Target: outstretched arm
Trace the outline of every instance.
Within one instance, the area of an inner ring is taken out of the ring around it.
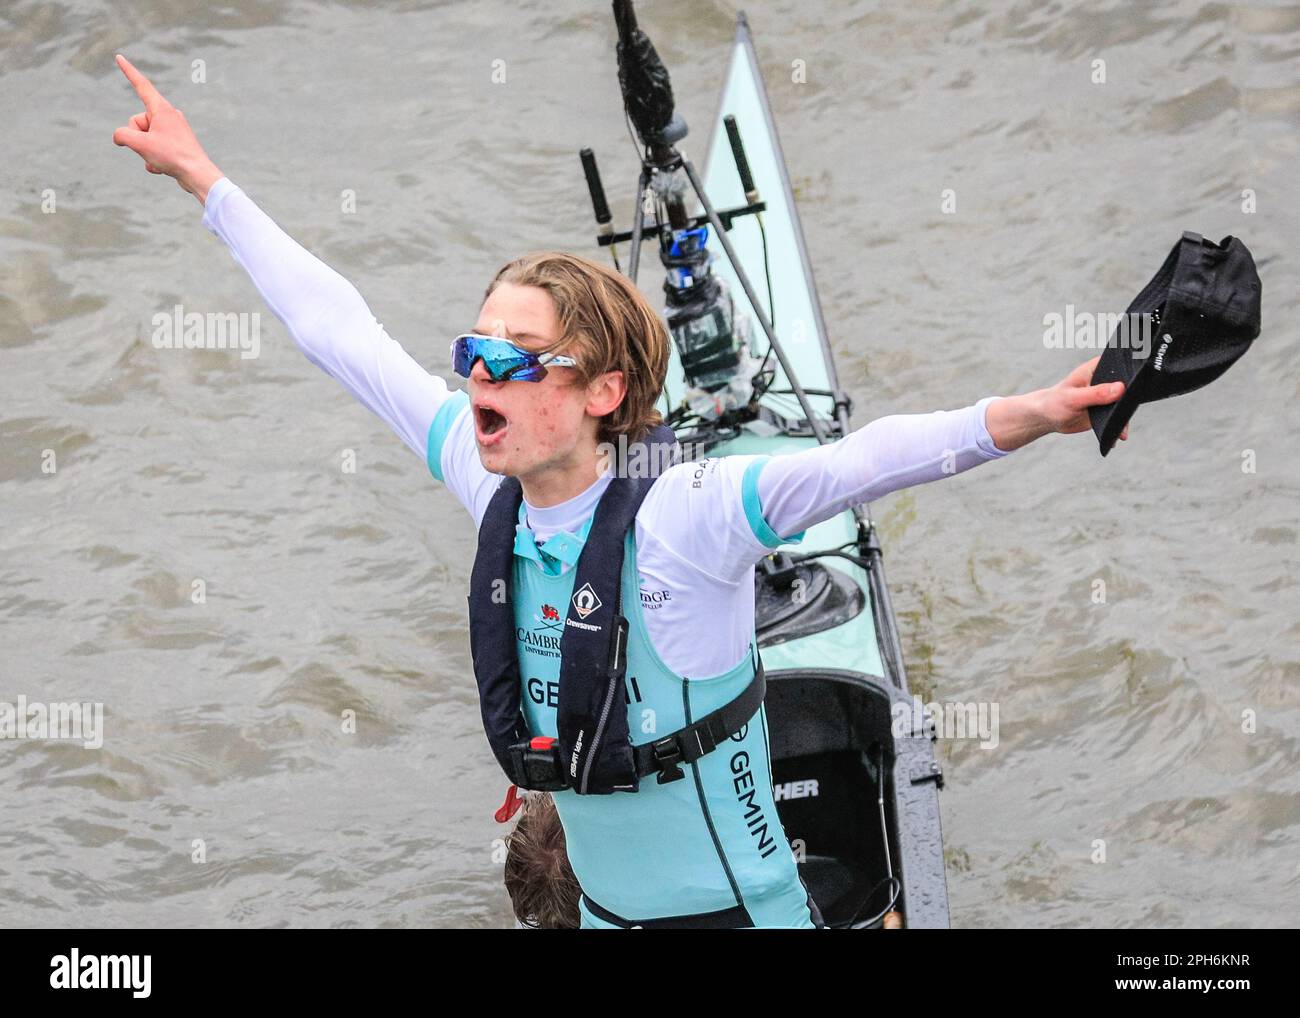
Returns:
[[[1006,454],[1050,433],[1075,433],[1091,429],[1086,407],[1113,403],[1123,392],[1123,383],[1088,385],[1098,357],[1082,364],[1056,386],[1012,397],[988,397],[965,409],[924,414],[892,415],[874,421],[839,442],[791,455],[775,457],[764,466],[757,478],[757,493],[769,525],[782,536],[797,533],[855,504],[868,502],[900,489],[951,476]]]
[[[986,423],[990,408],[1003,400],[989,396],[964,409],[918,414],[895,414],[875,419],[840,441],[750,464],[741,489],[752,488],[751,510],[758,509],[770,532],[766,543],[794,535],[854,505],[873,501],[891,492],[960,473],[1010,452],[997,446]]]
[[[209,160],[180,110],[175,109],[138,70],[119,54],[117,62],[146,108],[113,134],[114,142],[138,152],[150,173],[169,175],[205,205],[203,225],[221,238],[308,359],[342,383],[365,406],[385,421],[417,455],[426,458],[431,424],[441,406],[455,396],[442,379],[428,373],[382,328],[353,284],[296,243]]]
[[[1122,384],[1089,386],[1096,358],[1077,368],[1057,386],[1014,397],[987,397],[964,409],[920,414],[899,414],[879,418],[841,440],[795,453],[772,456],[735,456],[672,468],[690,483],[656,486],[650,494],[651,511],[638,519],[685,561],[728,583],[742,579],[757,558],[811,527],[857,504],[873,501],[893,491],[961,473],[1053,432],[1074,433],[1089,429],[1087,406],[1113,403],[1122,392]],[[662,513],[653,505],[663,501]]]

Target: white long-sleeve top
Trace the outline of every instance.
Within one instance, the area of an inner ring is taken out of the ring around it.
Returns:
[[[774,457],[730,456],[673,466],[654,484],[636,518],[637,565],[643,590],[655,593],[642,604],[649,635],[662,660],[678,674],[701,678],[729,671],[748,651],[753,629],[753,565],[780,541],[853,506],[902,488],[946,477],[1009,453],[995,446],[984,421],[987,407],[996,397],[987,397],[964,409],[882,417],[834,443]],[[383,328],[353,285],[293,240],[238,187],[224,176],[208,191],[202,225],[221,238],[308,359],[337,380],[364,405],[385,421],[480,522],[500,478],[486,471],[479,460],[468,398],[422,367]],[[526,524],[539,544],[560,533],[579,534],[609,481],[604,477],[574,498],[549,508],[525,504]]]

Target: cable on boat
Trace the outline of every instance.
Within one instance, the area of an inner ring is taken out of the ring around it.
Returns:
[[[788,556],[792,562],[803,562],[825,557],[835,557],[847,560],[867,571],[871,569],[871,563],[865,557],[848,553],[844,549],[858,546],[856,540],[847,542],[836,548],[804,553],[796,552],[787,552]]]
[[[836,928],[872,927],[886,919],[894,908],[902,889],[901,883],[893,873],[888,831],[884,802],[885,773],[884,768],[884,749],[880,743],[875,743],[878,754],[877,767],[877,802],[886,871],[887,875],[870,888],[850,918],[842,923],[835,924]],[[893,890],[884,909],[868,920],[860,920],[861,913],[874,896],[877,888],[885,884],[892,884]],[[897,923],[901,926],[901,917],[894,913],[897,918]],[[886,923],[886,927],[897,928],[892,924]]]

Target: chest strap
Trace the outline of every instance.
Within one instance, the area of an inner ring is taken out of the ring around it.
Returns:
[[[680,779],[685,776],[680,765],[692,763],[712,751],[727,739],[744,729],[760,708],[765,695],[765,674],[760,657],[755,674],[749,684],[735,699],[679,730],[657,740],[632,747],[638,775],[643,777],[657,772],[660,785]]]
[[[631,747],[638,779],[656,774],[659,785],[684,778],[681,765],[693,763],[713,750],[727,739],[743,730],[762,705],[765,696],[766,682],[763,664],[759,656],[755,674],[744,690],[733,700],[686,726],[657,740]],[[510,778],[520,787],[555,791],[570,787],[566,770],[562,765],[558,741],[544,736],[516,743],[510,747],[513,766]]]

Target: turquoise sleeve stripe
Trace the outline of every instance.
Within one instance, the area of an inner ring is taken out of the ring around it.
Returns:
[[[445,484],[441,465],[441,455],[448,432],[462,410],[469,406],[468,394],[462,391],[453,394],[439,407],[430,426],[427,442],[426,457],[429,469],[434,478]]]
[[[763,515],[760,496],[758,490],[758,477],[770,457],[761,456],[755,458],[747,467],[742,479],[742,502],[747,520],[756,538],[766,547],[775,549],[783,544],[801,542],[806,532],[802,531],[785,538],[780,537],[770,526]]]

